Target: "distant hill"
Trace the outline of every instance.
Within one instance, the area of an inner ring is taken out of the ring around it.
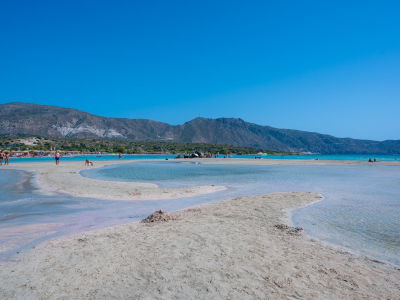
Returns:
[[[400,140],[391,140],[382,142],[347,138],[338,138],[328,135],[297,130],[279,129],[268,126],[263,126],[247,122],[241,119],[229,118],[208,119],[204,118],[197,118],[183,124],[175,126],[160,122],[144,119],[110,118],[102,117],[74,109],[25,103],[12,102],[0,106],[0,135],[8,137],[29,136],[114,139],[130,141],[166,141],[200,143],[230,144],[239,146],[261,148],[267,150],[293,152],[308,152],[326,154],[366,153],[387,154],[400,154]]]

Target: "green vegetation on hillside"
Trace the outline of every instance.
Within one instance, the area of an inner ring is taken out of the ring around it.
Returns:
[[[278,154],[278,153],[259,148],[246,147],[242,147],[230,145],[198,143],[185,143],[163,142],[128,142],[111,140],[91,139],[59,138],[49,138],[38,137],[34,138],[0,138],[0,148],[8,148],[13,151],[35,150],[44,151],[49,151],[55,146],[57,150],[64,151],[78,151],[86,153],[96,153],[100,152],[115,153],[141,154],[145,153],[152,154],[157,154],[161,153],[168,154],[177,154],[192,153],[196,151],[207,153],[216,153],[225,154],[231,152],[234,154],[240,153],[245,154],[254,154],[260,152],[264,152],[270,154]]]

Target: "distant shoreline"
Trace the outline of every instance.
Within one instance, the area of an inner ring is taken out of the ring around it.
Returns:
[[[375,163],[371,163],[367,161],[347,160],[314,160],[292,159],[241,159],[237,158],[231,159],[218,158],[216,159],[177,159],[177,161],[190,161],[208,164],[228,164],[251,165],[354,165],[377,166],[400,166],[400,161],[380,161]]]
[[[230,158],[227,158],[225,154],[220,154],[218,158],[211,158],[212,161],[220,159],[224,159],[228,161],[244,160],[248,161],[258,159],[262,161],[302,161],[310,163],[314,160],[323,162],[329,164],[347,164],[350,162],[354,162],[357,164],[364,162],[371,165],[367,160],[377,158],[378,160],[377,165],[387,164],[394,165],[400,164],[400,155],[395,155],[389,154],[385,155],[381,154],[365,155],[359,155],[351,154],[347,155],[343,154],[325,155],[310,154],[298,155],[293,154],[291,155],[276,154],[270,155],[252,154],[234,155]],[[80,161],[85,158],[89,158],[94,161],[117,161],[118,157],[118,154],[84,154],[86,155],[78,154],[80,155],[66,156],[62,157],[62,160],[66,162],[75,161]],[[154,161],[158,159],[163,160],[167,158],[170,160],[177,158],[178,155],[174,154],[124,154],[122,161],[130,160],[134,161],[150,159]],[[22,163],[44,161],[48,162],[55,158],[52,156],[42,156],[40,157],[14,157],[10,158],[11,163],[15,163],[24,162]],[[184,160],[192,160],[198,158],[187,158]],[[201,160],[207,160],[211,159],[201,158]]]

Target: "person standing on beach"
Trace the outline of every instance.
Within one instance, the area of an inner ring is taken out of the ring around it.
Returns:
[[[55,155],[56,166],[57,165],[59,165],[60,157],[59,151],[57,151]]]
[[[2,149],[0,152],[0,166],[2,166],[3,160],[3,159],[5,155]]]
[[[119,153],[119,160],[121,160],[122,155],[123,154]]]
[[[5,156],[5,165],[9,165],[9,161],[10,155],[8,152]]]

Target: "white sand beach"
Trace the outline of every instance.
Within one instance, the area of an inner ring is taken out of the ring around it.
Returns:
[[[320,201],[322,195],[310,193],[276,193],[236,198],[189,208],[170,214],[177,219],[163,223],[150,224],[134,223],[48,240],[31,249],[16,255],[9,261],[0,263],[0,299],[7,299],[400,299],[400,268],[325,245],[287,227],[291,226],[287,211]],[[140,193],[141,197],[162,199],[208,193],[220,190],[225,187],[199,187],[186,189],[160,189],[150,184],[100,181],[83,177],[78,172],[85,167],[80,162],[62,162],[59,167],[48,163],[29,163],[11,164],[8,168],[37,172],[39,180],[47,189],[79,196],[115,199],[135,199],[134,193]],[[197,160],[176,160],[182,162],[253,164],[350,164],[342,161],[325,162],[317,161],[201,159]],[[127,163],[132,161],[116,162],[96,162],[96,167],[119,163]]]
[[[400,299],[400,270],[388,265],[327,247],[294,231],[274,227],[285,221],[284,210],[320,200],[321,195],[308,193],[279,193],[237,198],[206,204],[171,213],[180,220],[151,224],[133,223],[48,241],[28,251],[23,257],[1,264],[0,273],[0,298],[5,299]]]
[[[158,188],[157,184],[146,183],[109,181],[97,180],[81,176],[79,172],[83,169],[96,168],[103,167],[108,165],[137,162],[138,160],[126,160],[122,161],[96,161],[95,166],[89,167],[84,167],[84,161],[80,162],[69,162],[63,161],[57,166],[53,163],[48,162],[28,163],[13,163],[3,169],[18,169],[35,173],[40,184],[46,191],[55,191],[79,197],[86,197],[98,199],[117,200],[137,200],[182,198],[211,193],[227,189],[222,186],[199,186],[183,188]]]
[[[0,0],[0,250],[0,300],[311,300],[400,300],[400,1],[43,1]]]

